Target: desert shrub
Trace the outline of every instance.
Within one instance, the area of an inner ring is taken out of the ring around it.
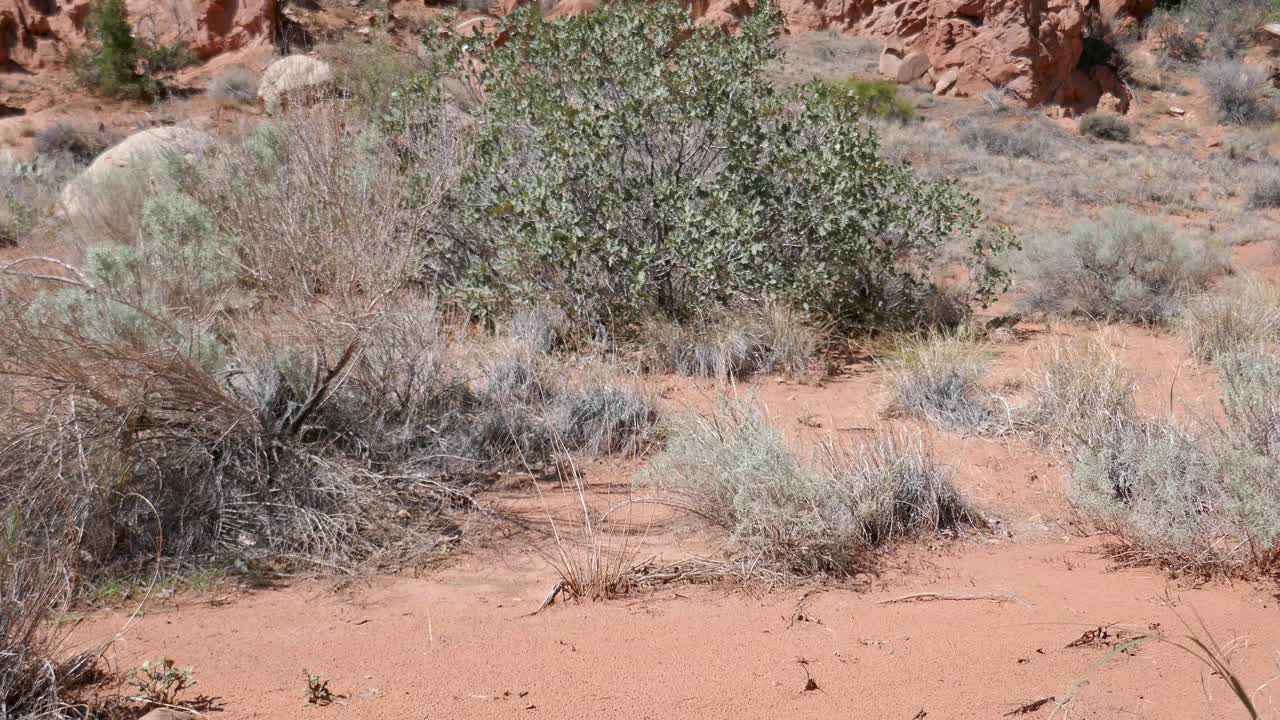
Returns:
[[[771,8],[751,16],[734,36],[692,26],[688,13],[675,5],[629,2],[610,6],[597,13],[546,24],[533,9],[523,8],[508,19],[506,44],[473,43],[468,54],[483,68],[484,102],[474,158],[465,177],[451,235],[433,256],[448,270],[445,278],[472,313],[495,312],[547,299],[579,322],[623,329],[652,316],[683,322],[731,300],[762,302],[766,297],[850,324],[880,322],[888,295],[927,296],[938,250],[950,242],[967,249],[975,299],[986,299],[1003,284],[1003,269],[990,259],[1009,239],[984,232],[975,202],[948,183],[926,181],[881,158],[874,132],[859,123],[860,111],[819,84],[789,101],[762,73],[773,54],[779,14]],[[893,306],[909,318],[915,309],[906,303]]]
[[[75,162],[87,164],[111,144],[111,139],[100,133],[87,131],[64,122],[58,122],[37,133],[32,139],[34,154],[41,157],[52,158],[66,157]]]
[[[952,485],[948,470],[936,462],[920,439],[884,434],[855,449],[823,444],[812,463],[804,463],[788,447],[781,432],[771,425],[760,408],[731,404],[712,417],[679,417],[666,429],[667,447],[655,460],[646,477],[731,533],[753,558],[793,573],[847,575],[867,568],[871,551],[877,546],[915,535],[952,532],[980,523]]]
[[[898,94],[898,84],[885,80],[868,80],[856,77],[849,77],[842,81],[828,83],[834,97],[842,97],[854,105],[864,114],[878,118],[903,122],[909,121],[914,115],[914,108],[910,101]]]
[[[1242,350],[1261,348],[1280,339],[1280,295],[1272,285],[1250,278],[1234,280],[1218,291],[1200,296],[1188,303],[1180,321],[1180,328],[1187,341],[1191,354],[1200,361],[1207,361]]]
[[[646,368],[651,372],[672,372],[683,375],[727,380],[759,373],[782,372],[795,377],[803,376],[808,370],[821,342],[820,332],[802,314],[776,304],[734,308],[700,323],[679,324],[670,322],[650,321],[641,333],[640,352]]]
[[[220,105],[251,104],[257,99],[257,78],[249,69],[239,66],[235,66],[221,72],[212,79],[207,90],[208,95]]]
[[[1177,572],[1195,573],[1272,571],[1280,557],[1280,523],[1276,522],[1280,493],[1273,479],[1280,468],[1277,458],[1276,422],[1280,419],[1280,362],[1269,353],[1251,352],[1225,355],[1217,361],[1223,380],[1223,405],[1228,419],[1222,428],[1207,420],[1186,428],[1169,422],[1134,422],[1123,425],[1094,445],[1080,449],[1073,462],[1072,499],[1102,526],[1118,535],[1122,556],[1136,562],[1157,562]]]
[[[148,98],[156,93],[157,87],[152,79],[135,71],[143,50],[133,35],[129,24],[124,0],[95,0],[91,4],[85,27],[88,40],[88,50],[74,60],[75,73],[80,82],[95,93],[109,97]]]
[[[970,119],[961,124],[959,135],[960,142],[968,147],[981,150],[989,154],[1004,157],[1049,160],[1060,146],[1059,133],[1045,123],[1037,121],[1029,121],[1010,128],[1001,127],[980,119]]]
[[[1003,405],[984,385],[989,373],[991,360],[989,352],[975,341],[960,334],[914,337],[900,342],[886,362],[890,377],[890,400],[885,412],[892,417],[908,417],[924,419],[950,431],[981,434],[998,434],[1007,424]]]
[[[1086,135],[1114,142],[1127,142],[1131,139],[1132,129],[1129,123],[1118,117],[1100,113],[1091,113],[1081,118],[1079,125],[1079,130],[1082,135]]]
[[[1255,172],[1250,181],[1247,193],[1247,203],[1250,208],[1259,209],[1267,209],[1280,208],[1280,164],[1270,163],[1263,168]]]
[[[565,447],[591,455],[624,454],[638,454],[653,438],[658,414],[652,402],[631,388],[609,384],[590,384],[576,391],[570,391],[558,404],[557,413],[552,419],[555,433]]]
[[[64,156],[38,156],[30,162],[21,162],[0,154],[0,247],[21,245],[45,226],[59,200],[61,190],[70,175],[77,171],[78,167],[71,159]]]
[[[198,164],[174,168],[176,190],[152,193],[126,234],[130,240],[92,245],[76,267],[32,259],[0,276],[0,511],[34,547],[67,547],[85,578],[156,557],[191,562],[279,557],[336,571],[438,550],[450,531],[441,516],[470,505],[470,491],[499,472],[548,463],[555,452],[638,452],[646,447],[655,416],[651,402],[614,381],[570,386],[550,356],[524,357],[547,382],[534,383],[518,368],[478,365],[465,356],[420,280],[419,234],[430,230],[444,192],[407,184],[389,165],[417,151],[412,136],[395,148],[327,110],[287,117]],[[50,527],[49,498],[75,510],[72,532]]]
[[[1091,447],[1114,435],[1118,429],[1132,424],[1137,416],[1135,397],[1136,385],[1133,376],[1120,364],[1104,338],[1082,343],[1057,343],[1052,346],[1049,360],[1031,376],[1029,401],[1018,410],[1015,420],[1017,426],[1048,444]]]
[[[1265,74],[1258,70],[1237,62],[1223,62],[1206,65],[1201,73],[1201,82],[1219,121],[1235,125],[1255,125],[1268,122],[1275,117],[1275,109],[1268,95],[1269,82]]]
[[[1025,278],[1027,291],[1022,301],[1029,310],[1051,314],[1123,320],[1143,324],[1163,324],[1177,315],[1183,297],[1204,290],[1212,279],[1229,268],[1225,250],[1205,241],[1193,242],[1171,228],[1149,219],[1111,210],[1099,222],[1077,225],[1064,237],[1044,239],[1027,247]]]

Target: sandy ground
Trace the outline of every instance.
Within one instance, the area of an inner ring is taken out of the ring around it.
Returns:
[[[1029,717],[1242,718],[1225,684],[1183,650],[1151,641],[1123,650],[1125,641],[1157,629],[1174,638],[1191,628],[1223,645],[1267,717],[1277,717],[1269,682],[1280,675],[1280,636],[1275,585],[1216,582],[1199,586],[1152,569],[1118,569],[1099,552],[1104,541],[1074,516],[1065,497],[1064,458],[1022,441],[967,438],[910,426],[929,435],[938,456],[955,469],[957,483],[992,522],[991,531],[895,549],[876,572],[837,586],[758,589],[673,585],[607,602],[557,604],[532,616],[555,580],[548,517],[571,542],[583,536],[574,518],[576,492],[547,482],[535,494],[528,483],[492,493],[490,502],[524,529],[468,546],[445,566],[417,577],[295,581],[270,590],[217,590],[154,601],[115,644],[108,658],[122,670],[163,655],[195,667],[200,692],[213,699],[216,717],[468,718],[519,717],[602,718],[994,718],[1052,696]],[[1178,338],[1133,328],[1035,327],[996,347],[997,375],[1012,384],[1036,367],[1054,344],[1102,337],[1137,373],[1148,412],[1178,407],[1212,404],[1216,391],[1212,374],[1190,363]],[[884,370],[873,365],[853,365],[836,378],[813,386],[766,379],[736,390],[762,403],[799,446],[825,432],[855,443],[868,427],[883,428]],[[725,541],[668,509],[649,507],[606,531],[607,546],[633,560],[673,560],[724,552]],[[602,508],[641,493],[629,483],[641,467],[634,462],[591,465],[583,471],[592,505]],[[670,409],[698,410],[725,389],[671,378],[660,390]],[[126,624],[130,608],[97,613],[74,631],[77,643],[108,639]],[[303,698],[303,669],[326,675],[341,699],[327,708],[308,707]],[[922,592],[995,598],[883,602]],[[1099,627],[1107,637],[1075,648],[1066,646]]]

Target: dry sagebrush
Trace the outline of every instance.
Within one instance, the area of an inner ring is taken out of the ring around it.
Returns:
[[[869,566],[874,548],[899,539],[922,534],[953,531],[981,523],[952,485],[948,470],[933,458],[928,448],[917,437],[883,434],[857,448],[844,448],[831,443],[821,444],[812,462],[804,462],[790,448],[780,432],[757,407],[729,404],[711,416],[678,418],[667,429],[668,444],[647,473],[649,481],[680,498],[685,504],[731,533],[753,559],[790,573],[850,575]]]

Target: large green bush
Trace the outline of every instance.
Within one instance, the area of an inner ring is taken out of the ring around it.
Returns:
[[[814,84],[791,96],[776,89],[762,74],[774,50],[779,14],[766,5],[732,36],[693,26],[688,13],[675,5],[622,2],[599,12],[550,24],[529,8],[508,18],[503,45],[475,41],[464,48],[465,67],[479,67],[485,96],[473,161],[460,187],[458,223],[436,262],[475,312],[485,312],[533,301],[553,301],[578,318],[615,328],[654,315],[681,321],[729,300],[768,298],[855,324],[912,319],[936,292],[930,280],[944,245],[962,244],[972,268],[971,298],[986,300],[1003,285],[1004,273],[992,258],[1010,242],[1005,235],[985,233],[976,201],[947,183],[922,180],[905,167],[882,159],[876,133],[860,121],[860,103],[844,89]]]

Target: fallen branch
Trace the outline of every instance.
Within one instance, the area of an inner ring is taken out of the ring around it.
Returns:
[[[1045,705],[1055,700],[1055,697],[1049,696],[1025,704],[1005,714],[1006,717],[1029,714],[1035,712]]]
[[[1004,591],[974,594],[952,594],[933,592],[921,592],[879,601],[879,604],[890,604],[910,602],[945,601],[968,601],[983,600],[1001,603],[1008,602],[1013,602],[1026,607],[1032,607],[1012,592]]]

